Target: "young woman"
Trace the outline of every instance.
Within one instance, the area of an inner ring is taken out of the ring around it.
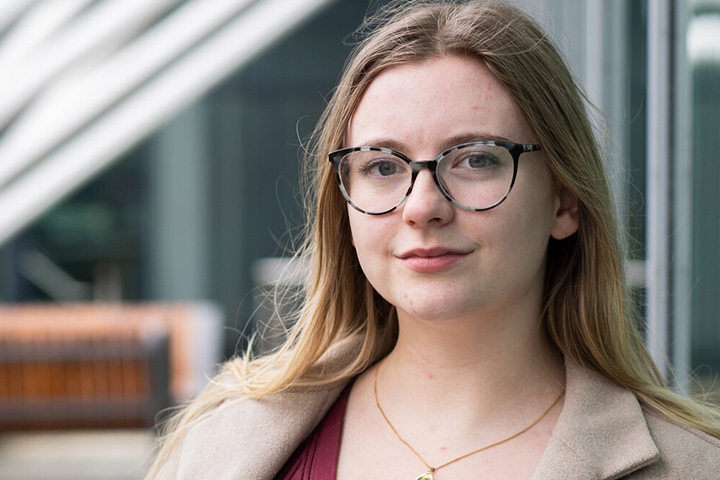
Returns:
[[[663,383],[648,354],[627,307],[613,203],[599,153],[577,86],[547,36],[518,10],[493,2],[405,1],[390,7],[353,55],[320,124],[312,160],[311,219],[307,243],[298,255],[311,261],[305,301],[286,344],[275,354],[254,360],[246,356],[227,363],[212,384],[177,417],[148,478],[357,479],[516,479],[717,478],[720,467],[720,414],[712,408],[674,394]]]

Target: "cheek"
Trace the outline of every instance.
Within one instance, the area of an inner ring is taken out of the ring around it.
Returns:
[[[490,227],[498,235],[495,239],[503,244],[504,260],[509,268],[529,268],[534,269],[540,267],[543,263],[552,231],[556,214],[555,209],[554,194],[550,180],[541,172],[534,172],[535,176],[526,176],[534,179],[516,185],[505,203],[499,207],[513,213],[509,215],[499,215],[496,223]],[[497,211],[498,214],[506,212]]]
[[[557,211],[555,188],[552,177],[547,167],[543,163],[534,165],[532,167],[518,173],[518,179],[508,199],[512,204],[512,208],[519,212],[518,217],[523,220],[518,222],[517,228],[525,231],[524,236],[533,237],[546,244],[550,236]]]
[[[366,215],[352,209],[348,212],[352,238],[352,243],[355,248],[358,260],[366,276],[370,279],[376,274],[376,270],[382,267],[386,252],[390,251],[390,232],[388,219],[384,217],[377,217]]]
[[[394,217],[393,213],[380,216],[374,216],[361,213],[353,208],[348,206],[348,216],[353,244],[357,247],[364,244],[371,243],[374,239],[383,237],[383,232],[388,230],[388,224]]]
[[[351,232],[352,244],[356,251],[356,254],[362,267],[364,258],[367,252],[367,245],[370,241],[369,237],[371,236],[372,230],[364,217],[365,215],[358,212],[350,208],[348,213]]]
[[[357,248],[357,243],[356,238],[361,230],[359,225],[360,221],[356,215],[356,213],[352,208],[348,206],[348,216],[350,228],[351,235],[352,245]]]

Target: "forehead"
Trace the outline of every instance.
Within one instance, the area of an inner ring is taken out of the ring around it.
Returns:
[[[438,153],[449,139],[460,138],[465,140],[506,139],[520,143],[534,143],[535,139],[528,124],[514,99],[507,89],[480,60],[462,56],[446,56],[392,67],[380,73],[368,86],[355,109],[346,131],[346,146],[373,145],[381,146],[404,147],[403,152],[411,155],[413,150],[422,150],[425,156],[431,151]]]

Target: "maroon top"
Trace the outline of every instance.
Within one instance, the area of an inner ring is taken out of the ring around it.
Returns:
[[[307,439],[301,444],[276,477],[275,480],[335,480],[342,425],[349,395],[352,384],[346,388],[327,414],[323,420]]]

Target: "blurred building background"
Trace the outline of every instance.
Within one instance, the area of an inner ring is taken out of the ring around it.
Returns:
[[[242,349],[263,313],[255,314],[262,283],[275,280],[302,224],[298,178],[303,150],[353,44],[353,32],[374,2],[357,0],[7,0],[0,5],[0,333],[0,410],[13,417],[11,394],[20,377],[50,372],[50,362],[95,360],[105,366],[88,376],[113,376],[111,365],[120,358],[135,400],[141,391],[148,405],[177,402],[197,390],[214,363]],[[679,390],[695,389],[686,380],[692,372],[709,385],[720,368],[720,129],[720,0],[515,0],[552,33],[598,111],[596,116],[624,223],[632,238],[628,268],[645,320],[644,327],[653,356]],[[22,434],[11,424],[0,438],[0,478],[58,478],[135,478],[150,441],[146,430],[126,430],[148,424],[118,423],[108,437],[78,436],[91,423],[27,425]],[[76,338],[76,350],[96,354],[69,355],[67,344],[54,345],[44,367],[16,367],[35,358],[47,340]],[[76,427],[70,435],[82,453],[39,457],[31,444],[46,452],[71,444],[59,428]],[[164,393],[142,389],[158,371],[166,371]],[[61,462],[86,465],[86,472],[63,476]],[[126,338],[124,350],[105,347],[119,337]],[[24,332],[32,318],[41,334]],[[116,452],[104,457],[91,447]],[[54,427],[51,437],[39,434]]]

